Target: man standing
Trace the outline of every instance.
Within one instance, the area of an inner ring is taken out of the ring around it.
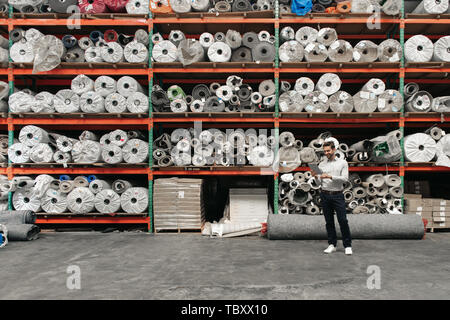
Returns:
[[[336,251],[337,239],[334,217],[334,211],[336,211],[337,218],[339,223],[346,255],[352,255],[351,240],[351,235],[350,230],[346,216],[346,206],[343,193],[344,183],[348,181],[348,164],[346,160],[337,158],[335,154],[336,148],[333,141],[327,141],[323,144],[323,148],[326,159],[321,162],[318,167],[322,172],[320,175],[312,170],[312,175],[318,178],[322,185],[321,198],[326,225],[329,247],[323,252],[328,254]]]

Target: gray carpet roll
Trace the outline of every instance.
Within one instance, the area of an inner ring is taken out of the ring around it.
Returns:
[[[40,232],[40,228],[37,226],[33,224],[19,224],[15,225],[5,225],[8,230],[8,241],[26,241],[35,240]]]
[[[8,225],[15,224],[31,224],[35,223],[36,219],[36,214],[33,212],[29,210],[18,210],[16,211],[0,211],[0,224]]]
[[[349,214],[347,217],[353,239],[422,239],[424,235],[424,226],[421,217],[415,214],[399,215],[353,215]],[[327,235],[325,225],[325,221],[323,216],[313,216],[293,214],[289,215],[269,214],[267,226],[268,231],[267,235],[270,240],[327,240]],[[336,220],[336,229],[339,240],[342,239],[339,225]]]

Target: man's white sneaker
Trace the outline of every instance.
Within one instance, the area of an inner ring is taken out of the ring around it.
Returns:
[[[336,247],[333,245],[329,245],[327,249],[324,250],[324,253],[329,254],[336,251]]]
[[[347,247],[346,249],[345,247],[345,254],[348,255],[352,255],[352,248],[351,247]]]

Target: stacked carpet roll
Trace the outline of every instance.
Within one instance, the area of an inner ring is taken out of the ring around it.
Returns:
[[[36,215],[32,212],[28,210],[20,210],[16,211],[0,210],[0,225],[4,226],[3,232],[2,236],[7,238],[7,241],[28,241],[37,239],[40,231],[40,228],[34,224],[36,219]]]
[[[69,176],[63,175],[57,178],[47,175],[40,175],[35,178],[19,176],[10,181],[2,181],[0,187],[3,189],[9,188],[13,193],[12,203],[15,210],[28,210],[32,212],[45,212],[51,214],[60,214],[68,212],[76,214],[84,214],[94,212],[105,214],[123,212],[130,214],[144,213],[148,207],[148,189],[141,187],[134,187],[129,181],[123,180],[105,180],[99,179],[95,176],[79,176],[73,179]]]
[[[211,2],[208,0],[168,0],[168,6],[172,11],[176,13],[199,12],[221,13],[228,12],[238,12],[261,11],[275,10],[275,1],[271,0],[245,0],[217,1]],[[158,12],[156,6],[154,11]]]
[[[399,112],[403,105],[403,96],[396,90],[386,89],[383,81],[379,79],[375,78],[368,80],[361,90],[353,96],[345,91],[341,90],[341,80],[338,75],[331,73],[326,73],[321,76],[315,84],[309,77],[302,77],[296,80],[294,90],[290,90],[289,83],[281,88],[282,93],[279,99],[279,108],[281,112],[304,112],[321,113],[329,111],[339,113],[348,113],[353,111],[366,113],[377,112]]]
[[[16,92],[9,96],[9,104],[10,112],[19,113],[93,113],[148,113],[149,103],[148,96],[143,93],[147,90],[142,87],[137,80],[129,76],[122,76],[117,80],[108,76],[100,76],[94,80],[82,74],[75,77],[72,81],[70,89],[61,89],[55,94],[45,91],[40,92],[36,94],[28,89]]]
[[[444,36],[438,39],[434,44],[427,36],[423,35],[414,35],[407,40],[404,45],[405,49],[405,56],[406,62],[428,62],[432,61],[445,62],[450,62],[450,36]]]
[[[33,28],[25,30],[18,28],[14,28],[10,33],[10,40],[14,41],[10,49],[10,56],[13,62],[28,63],[34,63],[33,68],[33,72],[49,71],[55,68],[62,62],[119,63],[119,62],[138,63],[147,63],[149,58],[148,49],[149,37],[147,32],[142,29],[137,30],[134,35],[118,34],[116,31],[111,29],[104,32],[96,30],[91,32],[89,36],[85,36],[78,39],[69,34],[64,36],[60,39],[52,35],[44,35],[39,31]]]
[[[267,31],[262,31],[258,33],[252,32],[247,32],[241,35],[239,32],[230,29],[226,33],[220,32],[213,34],[207,32],[200,34],[199,39],[189,38],[180,30],[172,30],[169,35],[168,40],[164,40],[161,34],[157,33],[152,36],[152,40],[154,45],[152,52],[152,57],[155,62],[165,63],[180,62],[185,66],[198,62],[208,61],[220,63],[225,62],[273,62],[275,59],[275,37]]]
[[[0,113],[4,113],[8,112],[8,99],[10,92],[8,83],[4,81],[0,81]],[[18,90],[16,89],[15,89],[14,92]]]
[[[8,135],[0,135],[0,163],[7,163],[8,161],[7,157],[8,151]]]
[[[381,175],[383,174],[374,174],[362,179],[357,173],[351,173],[344,189],[344,196],[348,213],[357,214],[402,214],[401,198],[403,194],[400,177],[395,174]],[[300,214],[315,215],[322,214],[321,201],[320,195],[321,189],[320,182],[308,172],[298,172],[294,175],[290,174],[281,175],[279,186],[279,214]]]
[[[67,0],[46,0],[42,1],[28,0],[8,0],[8,3],[12,6],[15,11],[26,13],[86,13],[90,14],[113,13],[144,14],[149,14],[149,0]],[[73,6],[78,6],[78,11],[74,11]]]
[[[84,131],[77,139],[54,133],[50,133],[41,128],[31,125],[22,128],[19,134],[19,141],[8,148],[8,156],[12,163],[59,163],[63,164],[74,163],[93,163],[104,162],[109,164],[130,163],[136,164],[145,162],[148,157],[148,142],[143,140],[144,137],[142,133],[135,131],[126,132],[118,129],[99,136],[89,131]]]
[[[415,83],[411,82],[404,85],[405,106],[405,110],[409,112],[450,112],[450,95],[434,97],[428,92],[420,89],[419,85]]]
[[[369,40],[360,40],[354,47],[347,41],[338,38],[338,35],[335,29],[327,27],[318,30],[309,26],[304,26],[295,31],[292,27],[288,26],[281,29],[280,34],[280,38],[279,57],[281,62],[292,63],[305,61],[310,62],[323,62],[327,61],[344,63],[347,62],[373,62],[377,61],[384,62],[399,62],[402,55],[402,48],[399,42],[393,39],[388,39],[377,44]]]
[[[9,40],[3,36],[1,34],[0,36],[0,66],[6,68],[8,67],[9,57]],[[0,90],[1,92],[1,87]]]
[[[306,1],[286,0],[280,0],[280,7],[279,9],[281,14],[296,13],[299,15],[304,15],[309,12],[314,13],[346,14],[349,13],[366,13],[381,12],[388,15],[397,15],[400,13],[402,2],[401,0],[390,0],[383,2],[366,0],[341,0],[337,1],[325,0],[310,0]],[[309,10],[300,10],[305,7]],[[291,9],[296,7],[296,10]]]
[[[256,91],[249,85],[244,83],[242,78],[234,75],[228,77],[225,84],[213,83],[209,85],[201,84],[195,85],[191,91],[191,95],[187,95],[183,89],[177,85],[172,85],[166,91],[157,85],[153,86],[151,97],[154,111],[161,112],[260,112],[274,111],[276,97],[275,96],[276,89],[273,80],[266,80],[261,82]]]
[[[165,133],[157,138],[153,144],[153,158],[156,164],[161,167],[176,166],[193,166],[197,167],[217,165],[220,166],[231,166],[250,165],[258,167],[269,167],[274,163],[275,155],[274,151],[277,142],[273,134],[264,129],[258,133],[255,129],[249,129],[245,131],[242,129],[228,129],[224,132],[217,129],[210,129],[199,132],[192,129],[176,129],[170,134]],[[299,159],[293,159],[294,162]]]
[[[174,178],[160,178],[155,180],[155,185],[153,197],[154,207],[154,226],[156,231],[166,230],[201,229],[205,221],[204,192],[204,179]]]
[[[424,133],[417,133],[405,136],[404,143],[404,148],[405,160],[409,162],[430,162],[435,161],[436,165],[450,167],[450,135],[446,134],[446,132],[437,126],[433,126],[425,131]]]
[[[8,198],[9,188],[10,190],[9,184],[8,177],[3,175],[0,175],[0,211],[3,211],[8,210]]]

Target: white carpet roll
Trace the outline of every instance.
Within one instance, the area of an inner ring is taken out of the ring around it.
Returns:
[[[16,143],[9,147],[8,151],[8,155],[9,161],[10,159],[12,163],[25,163],[30,162],[30,154],[31,148],[22,143]]]
[[[147,62],[148,60],[148,50],[146,46],[145,45],[141,43],[136,41],[132,41],[125,46],[123,53],[124,57],[127,62],[134,63],[140,63]]]
[[[115,180],[112,185],[112,188],[116,193],[121,194],[125,192],[127,190],[132,187],[131,183],[129,181],[118,179],[119,180]]]
[[[108,42],[103,46],[101,48],[101,56],[104,61],[110,63],[117,63],[123,61],[124,50],[120,44],[116,42]]]
[[[377,109],[378,105],[378,97],[373,93],[368,92],[364,91],[360,91],[353,96],[354,105],[355,109],[356,112],[365,113],[369,113],[373,112]]]
[[[58,150],[53,154],[53,158],[54,162],[59,163],[70,163],[72,160],[72,158],[69,152],[63,152],[59,150]]]
[[[89,188],[93,194],[96,194],[104,190],[112,189],[111,184],[108,182],[104,180],[98,179],[91,181],[89,185]]]
[[[353,52],[353,60],[356,62],[373,62],[377,60],[378,56],[378,45],[377,45],[373,42],[369,40],[362,40],[355,45]]]
[[[102,147],[102,157],[105,162],[109,164],[117,164],[122,162],[123,160],[123,154],[122,150],[119,146],[112,144],[108,145],[106,145]]]
[[[435,61],[450,62],[450,36],[446,36],[439,38],[434,44],[434,48],[432,60]]]
[[[404,102],[403,97],[398,90],[385,90],[378,98],[378,110],[381,112],[400,112]]]
[[[121,206],[121,197],[117,193],[110,189],[106,189],[99,192],[95,195],[95,200],[94,202],[96,210],[101,213],[114,213],[119,211]]]
[[[30,112],[32,111],[31,106],[36,103],[35,102],[35,97],[25,92],[21,91],[11,94],[8,99],[9,109],[11,112],[18,113],[25,113]]]
[[[152,51],[152,55],[153,59],[157,62],[164,63],[168,63],[177,61],[177,47],[171,41],[167,40],[163,40],[155,44]]]
[[[100,143],[90,140],[83,141],[79,141],[75,143],[71,152],[72,157],[74,162],[79,163],[95,163],[101,161],[101,148]]]
[[[41,208],[40,199],[36,196],[31,195],[30,190],[28,189],[21,189],[14,192],[12,200],[12,203],[15,210],[29,210],[33,212],[39,212],[40,208]]]
[[[47,213],[52,213],[57,214],[66,212],[67,208],[67,194],[59,192],[58,190],[49,189],[41,199],[41,206],[43,210]]]
[[[86,187],[81,187],[73,190],[68,194],[67,199],[67,206],[69,210],[73,213],[78,214],[83,214],[91,212],[94,208],[94,204],[95,198],[94,194]]]
[[[130,139],[124,146],[122,150],[123,152],[123,157],[126,163],[141,163],[145,161],[148,157],[148,143],[149,142],[138,139]]]
[[[122,130],[118,129],[111,132],[110,131],[109,137],[111,141],[111,143],[120,147],[124,146],[125,144],[128,140],[128,136],[126,132]]]
[[[53,113],[56,111],[54,106],[54,102],[55,96],[49,92],[43,91],[41,92],[40,92],[34,96],[35,100],[33,104],[31,106],[32,111],[36,113]]]
[[[347,41],[343,40],[337,40],[331,44],[328,50],[328,56],[330,60],[330,61],[337,62],[348,62],[352,61],[353,57],[353,48],[351,44]]]
[[[378,96],[384,92],[385,90],[385,83],[380,79],[376,78],[372,78],[364,85],[361,91],[371,92],[377,96]]]
[[[402,55],[402,47],[399,41],[398,41],[394,39],[387,39],[380,43],[378,47],[378,59],[382,62],[389,62],[393,63],[395,62],[399,62]]]
[[[415,134],[409,135],[404,138],[404,142],[405,160],[412,162],[429,162],[435,157],[437,148],[436,147],[436,141],[426,134],[422,133],[417,133]]]
[[[94,81],[90,78],[84,74],[80,74],[73,79],[71,83],[71,88],[76,94],[81,95],[89,91],[93,91],[94,89]]]
[[[148,188],[139,188],[133,187],[135,188],[130,188],[125,191],[121,196],[121,206],[123,210],[127,213],[143,213],[148,207]]]
[[[308,44],[316,42],[318,34],[318,30],[308,26],[304,26],[297,30],[295,34],[295,40],[302,44],[303,46],[307,46]]]
[[[431,60],[434,51],[434,47],[432,41],[427,37],[423,35],[415,35],[410,38],[406,41],[404,45],[405,49],[405,58],[407,62],[427,62]]]
[[[329,106],[333,113],[334,112],[339,113],[343,113],[352,112],[354,107],[353,101],[353,97],[348,93],[344,91],[339,91],[329,97],[328,102]]]
[[[54,103],[55,110],[60,113],[72,113],[79,112],[80,110],[80,97],[73,90],[67,89],[62,89],[57,92],[55,96]]]
[[[305,96],[308,94],[313,92],[314,90],[314,83],[310,78],[306,77],[301,77],[297,79],[295,85],[295,91],[299,92],[301,95]]]
[[[72,151],[73,147],[74,144],[78,142],[78,140],[64,136],[60,136],[56,139],[57,149],[63,152],[68,152]]]
[[[116,79],[115,81],[112,77],[106,76],[100,76],[95,80],[94,85],[94,90],[102,96],[105,97],[109,95],[110,94],[115,93],[116,89]]]
[[[108,95],[107,95],[105,99],[105,108],[107,112],[112,113],[121,113],[126,112],[127,108],[127,99],[118,93],[112,93]]]
[[[93,91],[89,91],[82,94],[80,100],[80,107],[83,112],[88,113],[100,113],[105,112],[104,99],[99,93]]]
[[[24,127],[20,130],[19,137],[19,141],[24,144],[31,147],[37,144],[42,143],[47,143],[50,141],[49,138],[48,133],[44,130],[36,126],[32,125],[28,125]]]
[[[86,62],[92,62],[94,63],[103,62],[102,53],[102,48],[98,47],[88,47],[84,53],[84,60],[86,60]]]
[[[143,93],[144,91],[141,85],[133,78],[129,76],[122,76],[117,82],[117,92],[123,96],[127,98],[131,95],[136,92],[140,92]]]
[[[39,143],[31,148],[30,153],[30,160],[35,163],[48,163],[52,162],[53,158],[53,153],[54,153],[51,147],[47,144],[43,143]]]
[[[335,93],[340,89],[341,85],[341,81],[338,75],[331,73],[324,73],[319,79],[316,84],[316,90],[318,90],[323,93],[329,96]]]
[[[11,46],[10,51],[10,58],[11,58],[13,62],[24,63],[32,63],[34,60],[34,50],[32,44],[28,42],[22,40],[20,41],[15,43]]]
[[[149,112],[149,99],[144,93],[138,92],[134,92],[127,98],[126,102],[126,106],[129,112],[134,113],[145,113]]]

